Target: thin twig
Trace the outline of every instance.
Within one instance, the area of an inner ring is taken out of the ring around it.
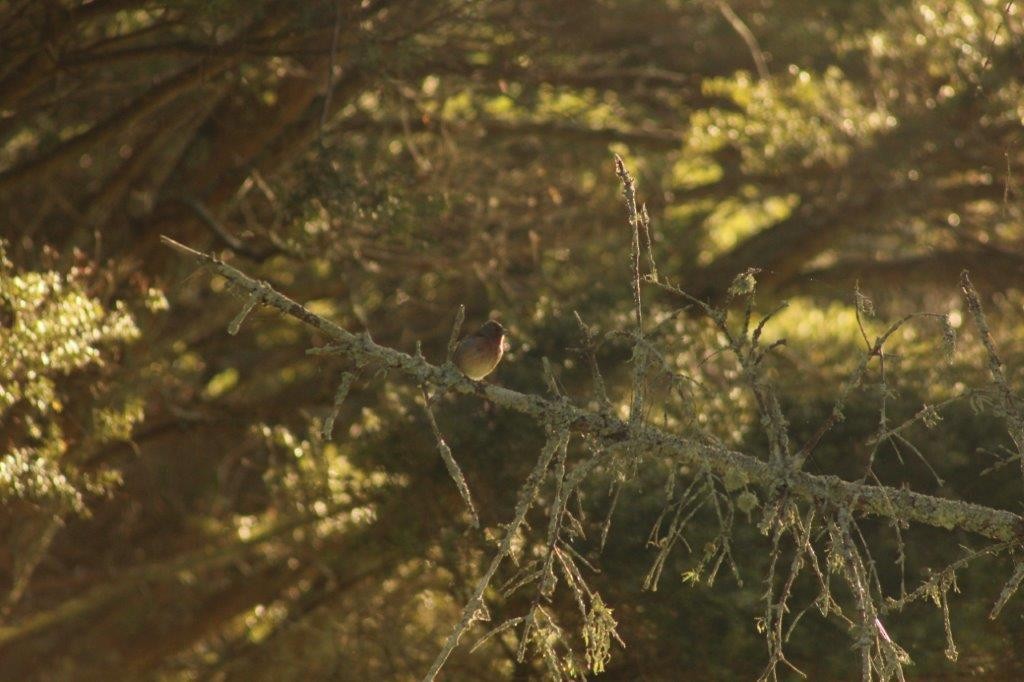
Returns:
[[[332,410],[324,422],[321,431],[322,438],[327,441],[332,440],[334,425],[342,405],[348,394],[352,384],[357,375],[347,371],[342,374],[341,380],[335,394],[332,406]]]
[[[465,318],[465,305],[460,304],[457,310],[455,318],[447,347],[446,362],[451,362],[456,349],[460,331]]]
[[[1004,364],[998,353],[977,292],[970,280],[967,270],[963,270],[960,277],[961,289],[976,325],[983,345],[987,352],[990,375],[997,389],[1002,409],[1007,419],[1009,435],[1013,441],[1021,461],[1021,474],[1024,479],[1024,415],[1017,397],[1009,385]]]
[[[435,437],[439,451],[451,477],[455,483],[459,493],[466,505],[471,518],[470,523],[473,528],[479,528],[480,524],[466,479],[451,451],[438,426],[431,407],[431,400],[426,387],[421,387],[423,399],[423,407],[432,431]]]
[[[623,186],[623,195],[631,231],[632,242],[631,257],[632,281],[636,327],[636,342],[634,349],[633,394],[630,407],[630,424],[639,424],[642,418],[645,394],[644,378],[647,356],[640,344],[643,338],[643,321],[640,264],[640,231],[641,217],[637,207],[635,179],[626,168],[620,156],[614,155],[616,172]]]
[[[596,356],[599,344],[596,341],[596,335],[589,326],[586,325],[577,311],[573,311],[576,319],[584,335],[586,344],[585,351],[590,363],[591,373],[599,403],[602,409],[606,410],[611,408],[611,404],[600,369]]]
[[[318,134],[322,138],[330,110],[334,87],[334,73],[341,22],[341,14],[342,2],[336,0],[336,12],[328,69],[326,89],[325,93]]]
[[[654,282],[658,282],[659,278],[654,256],[653,251],[653,246],[650,229],[650,218],[646,204],[642,204],[640,210],[640,226],[642,230],[650,268],[649,277]]]
[[[756,37],[746,24],[724,0],[715,0],[716,5],[723,16],[746,44],[750,52],[759,76],[760,80],[768,80],[770,76],[764,54],[760,47]]]

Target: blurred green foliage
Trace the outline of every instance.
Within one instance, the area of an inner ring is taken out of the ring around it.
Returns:
[[[722,332],[685,300],[645,287],[645,338],[657,352],[634,352],[629,229],[611,159],[624,156],[648,211],[659,273],[692,294],[729,309],[731,329],[740,328],[753,282],[733,278],[757,267],[752,322],[789,301],[763,328],[764,343],[785,339],[763,361],[764,379],[776,388],[794,448],[811,441],[868,345],[898,317],[920,310],[950,314],[948,329],[932,318],[911,321],[893,339],[815,450],[807,470],[1017,510],[1021,483],[998,392],[989,384],[986,355],[956,286],[959,269],[972,270],[1014,390],[1020,390],[1021,326],[1021,8],[1004,0],[867,2],[747,0],[721,4],[614,0],[543,3],[414,0],[361,2],[61,0],[0,4],[0,233],[8,241],[0,278],[0,679],[418,679],[427,670],[495,549],[544,437],[536,423],[473,398],[439,396],[432,410],[466,477],[485,529],[472,531],[422,408],[421,390],[393,373],[304,352],[325,341],[284,316],[255,309],[233,337],[225,332],[243,304],[223,279],[207,277],[159,246],[160,233],[219,256],[331,319],[380,343],[442,362],[457,305],[467,305],[466,332],[494,316],[510,330],[511,349],[492,380],[517,390],[546,395],[545,357],[561,391],[580,406],[599,409],[590,352],[601,368],[612,411],[627,417],[638,361],[648,424],[766,458],[770,444],[757,404]],[[442,672],[442,679],[537,679],[583,673],[607,680],[751,679],[767,662],[761,617],[772,541],[757,527],[773,501],[771,491],[650,456],[597,466],[570,504],[588,591],[568,590],[565,575],[528,632],[509,626],[470,650],[487,629],[530,612],[532,592],[505,590],[517,569],[504,567],[485,596],[492,620],[473,629]],[[887,631],[913,658],[912,676],[1022,678],[1019,598],[994,622],[986,617],[1013,563],[1003,556],[967,566],[948,605],[960,659],[948,661],[942,612],[920,604],[885,616]],[[861,520],[880,596],[898,596],[981,542],[969,535]],[[793,586],[792,614],[805,614],[787,643],[787,657],[814,679],[853,679],[860,671],[847,622],[814,609],[819,587],[803,575]],[[556,494],[549,480],[515,548],[522,568],[547,556],[545,507]],[[814,538],[824,566],[845,561],[826,534]],[[568,468],[592,456],[588,442],[572,441]],[[910,419],[901,439],[871,440]],[[334,404],[344,376],[353,377],[344,400]],[[589,343],[574,313],[594,332]]]
[[[96,373],[110,366],[110,351],[138,339],[141,332],[121,301],[107,310],[99,300],[88,295],[81,275],[53,272],[19,272],[8,259],[0,245],[0,299],[3,303],[5,320],[0,331],[0,417],[5,425],[4,454],[0,462],[0,499],[7,505],[26,501],[57,516],[88,511],[83,494],[107,494],[119,481],[119,472],[107,469],[92,471],[82,467],[91,453],[111,444],[128,440],[133,429],[144,417],[142,403],[138,396],[119,396],[97,384],[88,405],[68,405],[73,399],[64,385],[68,376],[87,368]],[[86,424],[78,424],[72,415],[87,418]],[[64,422],[70,416],[72,432],[68,434]],[[161,294],[154,292],[155,300],[167,305]]]

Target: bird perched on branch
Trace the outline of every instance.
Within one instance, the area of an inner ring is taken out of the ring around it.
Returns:
[[[453,361],[460,371],[471,379],[476,380],[482,379],[494,370],[503,356],[505,341],[505,329],[497,322],[492,319],[485,323],[475,332],[464,337],[459,343],[453,355]]]

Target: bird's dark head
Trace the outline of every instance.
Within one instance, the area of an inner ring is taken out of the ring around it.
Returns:
[[[498,321],[490,320],[481,326],[477,333],[477,335],[492,341],[496,341],[501,339],[505,335],[506,330]]]

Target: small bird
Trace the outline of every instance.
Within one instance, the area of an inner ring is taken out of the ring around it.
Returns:
[[[459,343],[453,355],[453,362],[463,374],[474,380],[480,380],[492,372],[499,363],[503,355],[505,339],[505,329],[497,321],[489,320],[475,332],[464,337]]]

